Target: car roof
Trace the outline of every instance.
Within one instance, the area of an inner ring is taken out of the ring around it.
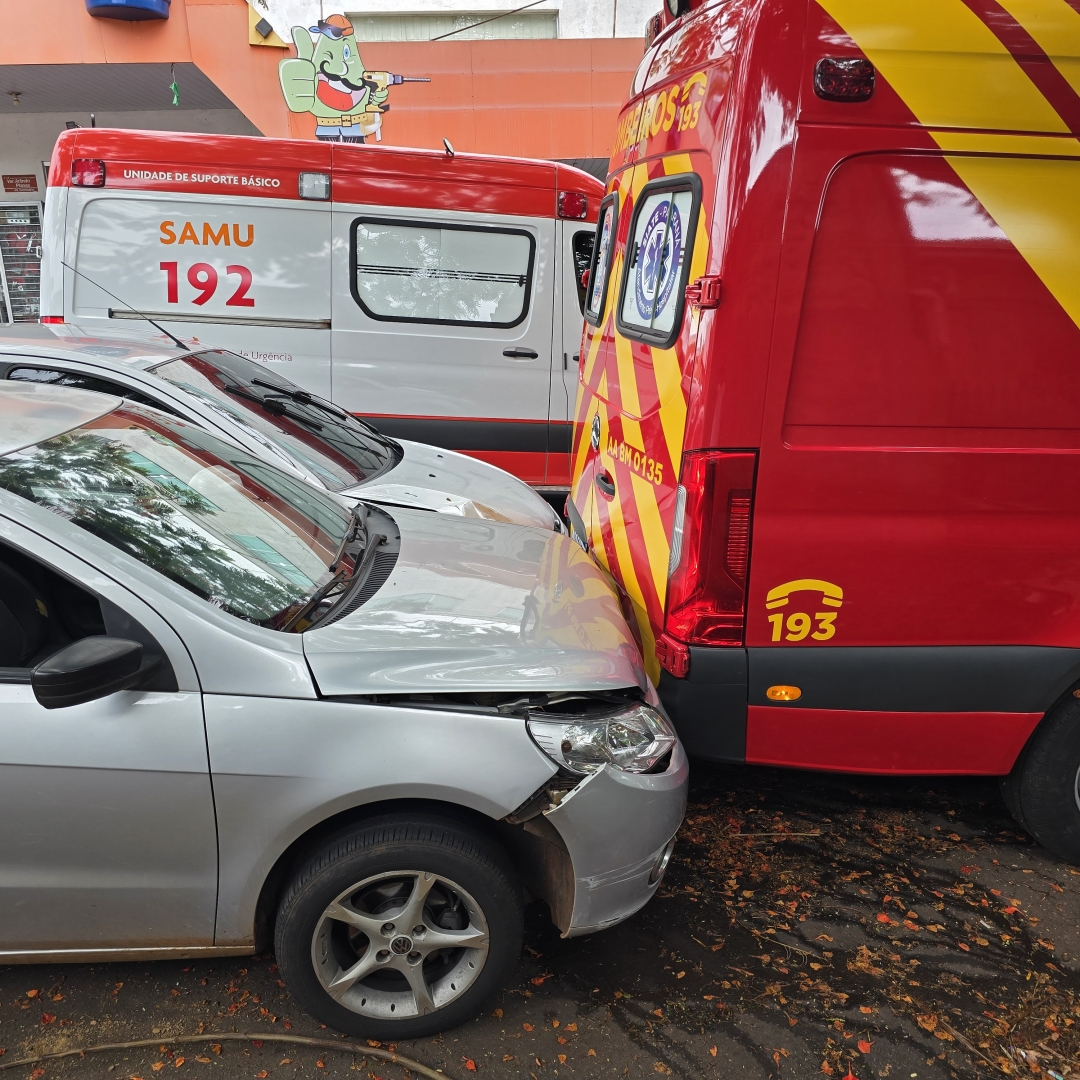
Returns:
[[[122,403],[122,398],[79,389],[43,384],[15,382],[0,382],[0,457],[72,430],[110,413]]]
[[[71,323],[47,325],[28,323],[0,326],[0,359],[5,353],[59,359],[91,361],[103,359],[140,369],[145,368],[191,351],[163,341],[159,335],[136,328],[119,330],[107,337],[85,332],[78,324]]]

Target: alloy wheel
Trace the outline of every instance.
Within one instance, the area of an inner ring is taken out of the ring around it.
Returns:
[[[360,1015],[385,1019],[403,1019],[431,1014],[460,997],[478,977],[489,952],[488,925],[478,904],[459,884],[439,875],[412,870],[384,873],[365,879],[342,892],[326,907],[316,924],[311,947],[312,964],[323,989],[342,1006]]]

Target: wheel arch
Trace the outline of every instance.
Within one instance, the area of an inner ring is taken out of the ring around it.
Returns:
[[[382,817],[422,814],[470,827],[501,846],[513,862],[528,899],[539,898],[547,903],[555,923],[561,927],[563,909],[572,906],[572,869],[564,844],[546,837],[548,843],[538,850],[534,837],[523,828],[504,819],[495,819],[473,808],[458,803],[431,798],[387,798],[342,810],[312,825],[292,841],[279,855],[264,878],[255,906],[253,934],[256,952],[266,951],[272,945],[274,924],[279,901],[291,878],[307,858],[339,837]],[[566,880],[567,868],[571,885],[570,897],[563,897],[560,890],[549,887],[550,880]],[[549,862],[562,863],[567,863],[559,875],[548,867]],[[554,846],[561,847],[562,852],[546,850]]]

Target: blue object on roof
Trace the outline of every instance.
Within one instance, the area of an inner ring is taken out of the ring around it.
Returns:
[[[92,16],[130,21],[138,21],[169,18],[170,0],[85,0],[87,12]]]

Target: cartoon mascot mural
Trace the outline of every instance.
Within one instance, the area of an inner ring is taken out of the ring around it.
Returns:
[[[311,27],[293,26],[292,37],[298,56],[282,60],[279,65],[279,78],[288,108],[295,113],[311,112],[317,120],[316,137],[323,141],[364,142],[371,135],[381,141],[382,116],[389,108],[387,101],[390,86],[410,82],[430,82],[425,78],[409,78],[383,71],[366,71],[360,56],[351,22],[343,15],[335,14]]]

